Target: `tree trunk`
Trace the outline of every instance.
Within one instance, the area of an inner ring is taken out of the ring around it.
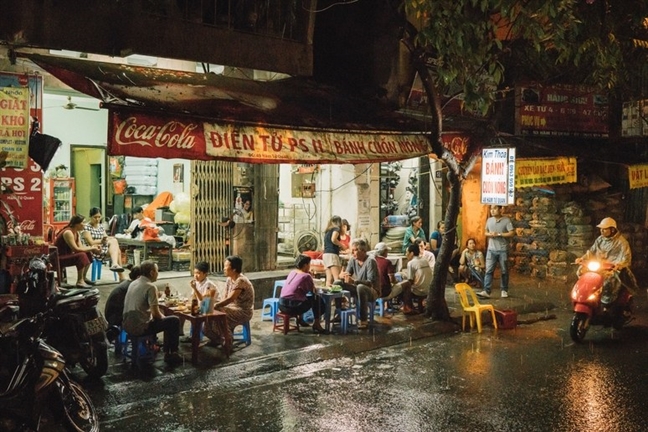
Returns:
[[[448,172],[448,178],[450,185],[450,193],[448,205],[446,210],[444,222],[446,227],[442,242],[435,265],[433,279],[429,291],[425,315],[435,320],[450,321],[450,315],[445,298],[445,291],[448,274],[448,269],[456,241],[456,229],[460,206],[462,184],[461,183],[461,178],[450,169]]]

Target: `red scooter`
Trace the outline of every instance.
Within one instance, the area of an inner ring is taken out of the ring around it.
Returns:
[[[619,271],[614,269],[614,264],[596,260],[582,261],[578,273],[579,277],[571,291],[571,298],[574,310],[574,314],[570,328],[570,336],[577,344],[583,341],[590,325],[601,325],[619,330],[625,325],[632,320],[632,307],[633,297],[627,288],[623,285],[618,276]],[[603,287],[607,284],[619,284],[618,293],[615,300],[610,299],[610,292]]]

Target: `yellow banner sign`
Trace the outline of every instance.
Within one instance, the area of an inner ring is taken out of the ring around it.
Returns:
[[[235,125],[222,125],[204,122],[203,127],[207,154],[213,157],[255,163],[347,163],[351,164],[401,160],[430,154],[431,150],[427,140],[423,134],[409,133],[389,134],[368,132],[364,133],[340,131],[309,131]]]
[[[6,152],[6,167],[24,168],[28,167],[29,123],[29,88],[0,87],[0,153]]]
[[[629,188],[632,189],[648,187],[648,164],[644,164],[640,165],[633,165],[628,167],[628,172]]]
[[[559,158],[539,159],[518,159],[516,162],[516,167],[515,188],[567,183],[572,183],[577,181],[577,162],[575,157],[557,157]]]

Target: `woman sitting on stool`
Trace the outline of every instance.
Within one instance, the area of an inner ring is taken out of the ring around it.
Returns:
[[[58,234],[54,244],[58,250],[60,267],[63,268],[74,265],[77,269],[77,279],[76,286],[80,288],[87,288],[95,284],[85,277],[91,264],[92,254],[97,254],[101,253],[101,246],[85,246],[80,244],[79,233],[85,229],[84,222],[84,216],[80,215],[74,215],[66,227]]]
[[[313,279],[310,273],[310,264],[311,258],[305,255],[299,255],[295,263],[296,269],[292,271],[288,276],[284,286],[281,290],[281,295],[279,301],[279,310],[284,313],[291,315],[299,315],[299,326],[306,326],[310,325],[303,321],[302,315],[309,310],[313,308],[314,320],[312,327],[314,333],[320,333],[325,332],[320,323],[321,312],[324,306],[323,301],[320,297],[315,295],[315,287]],[[313,295],[308,297],[308,292]]]

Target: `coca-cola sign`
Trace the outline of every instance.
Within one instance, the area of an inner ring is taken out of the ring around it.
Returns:
[[[191,133],[199,126],[194,123],[185,123],[177,121],[170,121],[160,126],[147,124],[136,117],[132,116],[121,122],[116,128],[115,141],[122,146],[137,144],[143,146],[151,146],[160,147],[190,149],[195,146],[195,138]]]
[[[121,108],[117,109],[110,108],[108,148],[110,154],[143,157],[179,158],[202,160],[225,160],[255,163],[366,163],[404,159],[426,155],[431,151],[428,141],[422,133],[322,130],[297,130],[265,126],[256,126],[186,119],[182,116],[174,117],[162,114],[148,114]]]
[[[202,127],[202,123],[161,115],[151,115],[123,110],[117,111],[111,109],[110,112],[108,148],[111,155],[123,155],[141,157],[154,157],[208,160],[213,159],[206,154]]]

